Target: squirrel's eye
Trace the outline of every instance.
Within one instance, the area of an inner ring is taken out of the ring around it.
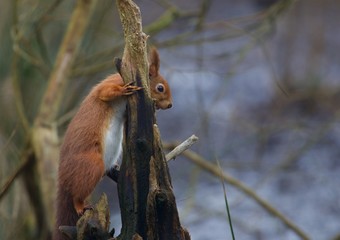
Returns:
[[[163,84],[160,83],[156,85],[156,90],[161,93],[163,93],[165,89]]]

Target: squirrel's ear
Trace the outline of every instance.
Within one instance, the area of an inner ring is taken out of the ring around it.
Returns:
[[[154,77],[158,75],[160,64],[160,60],[158,52],[156,48],[154,47],[152,47],[149,54],[149,62],[150,60],[149,73],[150,77]]]

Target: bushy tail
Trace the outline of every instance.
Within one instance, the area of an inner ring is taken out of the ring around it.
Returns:
[[[54,231],[53,236],[53,240],[66,240],[66,236],[65,238],[59,229],[59,226],[75,226],[77,221],[79,217],[75,210],[73,206],[73,201],[71,196],[68,192],[63,190],[59,188],[58,191],[57,195],[56,208],[57,206],[56,213],[56,222]]]

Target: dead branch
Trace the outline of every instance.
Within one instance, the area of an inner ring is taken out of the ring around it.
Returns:
[[[146,49],[146,43],[147,37],[142,30],[141,15],[138,7],[132,0],[117,0],[117,4],[124,32],[125,42],[124,54],[121,63],[118,67],[118,71],[122,76],[125,83],[134,81],[138,86],[142,86],[143,90],[128,98],[127,113],[127,118],[125,128],[125,143],[123,149],[123,159],[118,180],[118,191],[122,222],[122,229],[118,239],[177,239],[190,240],[189,233],[181,227],[178,215],[175,198],[173,194],[170,177],[167,165],[161,145],[160,135],[155,122],[153,102],[150,96],[148,80],[149,76]]]
[[[12,175],[8,177],[8,178],[5,182],[5,183],[2,187],[0,191],[0,201],[5,194],[6,194],[10,187],[13,183],[20,175],[23,171],[29,162],[30,159],[27,156],[30,154],[26,152],[23,155],[26,157],[22,157],[23,160],[15,170],[12,174]]]
[[[134,82],[139,86],[144,86],[144,91],[139,92],[128,98],[128,103],[126,113],[127,117],[125,127],[125,143],[123,147],[123,158],[118,179],[118,186],[119,202],[121,211],[122,227],[121,232],[117,239],[131,239],[137,234],[146,239],[146,201],[148,193],[148,185],[149,162],[151,155],[151,146],[153,137],[152,133],[153,117],[152,103],[149,96],[147,81],[148,77],[147,66],[146,44],[147,36],[142,31],[141,13],[138,7],[133,1],[121,0],[116,1],[124,33],[125,43],[123,57],[121,63],[117,67],[118,72],[120,73],[125,83]]]
[[[170,152],[166,155],[166,161],[169,161],[176,158],[178,156],[183,152],[192,146],[198,139],[198,137],[194,135],[193,135],[187,139],[177,146]]]
[[[59,229],[67,238],[72,240],[81,239],[89,239],[104,240],[113,239],[113,231],[109,232],[110,223],[110,219],[109,208],[107,199],[106,194],[102,194],[102,195],[98,202],[93,209],[89,209],[85,211],[84,215],[79,219],[76,226],[60,226]]]

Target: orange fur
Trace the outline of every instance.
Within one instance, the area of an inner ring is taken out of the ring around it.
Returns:
[[[141,89],[131,84],[124,84],[120,74],[115,74],[108,77],[94,87],[82,103],[77,113],[71,121],[65,134],[64,141],[61,147],[58,175],[57,210],[56,228],[54,232],[54,240],[64,239],[58,227],[63,225],[70,226],[74,226],[86,207],[85,200],[92,192],[105,173],[110,170],[120,154],[126,102],[126,98],[123,96],[128,96]],[[166,109],[172,106],[171,92],[167,82],[159,73],[159,57],[156,49],[152,49],[150,55],[150,80],[151,96],[155,101],[156,108]]]

